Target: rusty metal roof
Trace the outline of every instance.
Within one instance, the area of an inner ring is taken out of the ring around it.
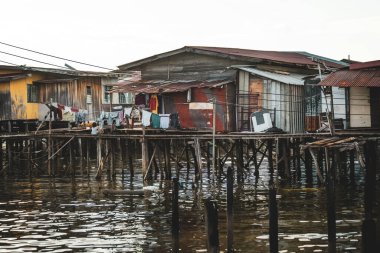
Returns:
[[[182,92],[187,90],[191,88],[215,88],[227,84],[234,82],[230,80],[206,80],[202,81],[192,80],[139,80],[141,81],[129,82],[122,82],[114,85],[112,92],[120,92],[143,93],[153,94],[162,93],[167,93]]]
[[[2,82],[6,82],[11,80],[15,80],[27,77],[29,75],[27,74],[21,74],[15,73],[13,74],[0,74],[0,81]]]
[[[257,50],[233,48],[215,47],[191,46],[186,46],[181,48],[152,56],[118,66],[119,68],[124,70],[129,69],[151,62],[178,54],[187,52],[206,55],[213,55],[219,57],[236,59],[251,62],[268,62],[281,64],[317,66],[319,64],[312,59],[322,62],[327,66],[333,68],[340,68],[348,66],[347,63],[316,55],[307,52],[295,51],[271,51]]]
[[[380,69],[375,70],[371,69],[361,69],[357,70],[340,70],[330,74],[319,84],[325,86],[351,87],[380,87]]]
[[[349,69],[352,70],[360,69],[371,68],[376,68],[380,67],[380,60],[375,61],[363,62],[358,63],[354,63],[350,65]]]

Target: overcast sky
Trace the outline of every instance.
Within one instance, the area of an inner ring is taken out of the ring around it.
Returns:
[[[177,0],[60,0],[8,0],[1,3],[0,27],[0,42],[5,43],[69,59],[114,69],[119,65],[189,45],[194,46],[209,46],[242,48],[260,50],[289,51],[303,51],[339,60],[350,56],[354,60],[365,61],[380,60],[380,0],[374,0],[198,0],[185,1]],[[0,61],[35,66],[53,67],[2,53],[9,53],[62,66],[66,63],[76,68],[84,70],[97,70],[86,66],[30,53],[0,44]]]

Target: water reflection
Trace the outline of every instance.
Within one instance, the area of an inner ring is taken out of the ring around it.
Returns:
[[[171,181],[152,182],[149,186],[144,186],[141,174],[136,170],[133,181],[118,169],[116,179],[112,180],[106,178],[101,181],[94,180],[92,176],[62,176],[54,178],[42,177],[31,178],[9,177],[0,181],[0,252],[170,252],[172,247],[171,222]],[[278,190],[277,197],[279,208],[279,252],[327,252],[327,225],[325,191],[323,187],[308,188],[292,187],[283,187]],[[226,249],[226,182],[211,184],[205,174],[201,185],[194,184],[192,177],[187,177],[185,170],[180,176],[179,183],[180,247],[182,252],[206,252],[206,243],[202,199],[211,196],[219,201],[219,225],[221,249]],[[251,172],[243,184],[235,184],[234,217],[234,235],[236,252],[268,252],[268,176],[264,168],[257,181]],[[363,194],[360,185],[355,188],[337,184],[337,252],[360,252],[361,235],[362,201]],[[116,190],[144,190],[144,195],[102,194],[105,189]],[[94,167],[89,175],[95,175]]]

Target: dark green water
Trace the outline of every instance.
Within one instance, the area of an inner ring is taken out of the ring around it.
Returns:
[[[132,182],[126,169],[123,176],[121,170],[124,166],[119,164],[116,179],[110,180],[104,172],[102,181],[94,180],[95,170],[93,166],[89,177],[78,175],[74,178],[63,173],[53,178],[43,176],[33,177],[2,175],[0,182],[0,252],[162,252],[171,252],[172,247],[171,220],[171,181],[155,181],[143,186],[142,175],[137,171]],[[327,252],[327,217],[325,189],[314,184],[312,188],[305,188],[301,181],[297,185],[279,188],[277,194],[279,217],[279,252]],[[234,245],[237,252],[269,252],[268,227],[269,222],[268,197],[268,180],[267,169],[263,168],[260,172],[260,177],[256,184],[253,172],[249,173],[243,184],[239,185],[235,182],[234,197]],[[194,187],[191,174],[188,180],[185,170],[180,173],[179,180],[180,252],[206,252],[206,242],[204,220],[203,199],[209,197],[217,198],[219,209],[219,235],[221,250],[226,249],[226,180],[216,184],[210,183],[204,174],[202,187]],[[363,215],[363,189],[360,170],[358,169],[356,187],[337,183],[336,196],[337,239],[337,252],[360,252],[361,238],[361,227]],[[145,196],[107,196],[102,193],[106,189],[145,189]]]

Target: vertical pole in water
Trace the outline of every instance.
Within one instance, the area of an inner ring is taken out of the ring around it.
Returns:
[[[305,149],[305,165],[306,183],[307,187],[311,187],[313,182],[312,173],[312,157],[310,153],[310,151],[307,147],[307,149]]]
[[[326,181],[327,202],[328,222],[328,253],[336,253],[336,224],[335,203],[335,167],[336,165],[334,159],[334,155],[331,156],[332,160],[332,166],[330,166],[329,150],[325,147]]]
[[[90,158],[90,143],[94,141],[91,139],[87,139],[86,144],[86,161],[87,177],[89,174]]]
[[[178,182],[178,178],[173,178],[172,183],[172,227],[173,245],[174,243],[173,252],[179,252],[179,217],[178,198],[178,193],[179,189]]]
[[[171,179],[171,171],[170,154],[170,140],[167,140],[164,142],[165,146],[165,177],[167,180]]]
[[[237,170],[237,180],[238,182],[242,182],[243,180],[244,160],[243,157],[243,141],[239,139],[234,142],[236,142],[236,146]]]
[[[3,169],[3,141],[0,137],[0,171],[4,170]]]
[[[127,141],[128,145],[127,150],[128,161],[130,172],[130,179],[132,180],[134,176],[133,158],[132,149],[133,151],[132,146],[132,141],[130,140]]]
[[[80,158],[79,163],[80,161],[79,165],[81,170],[81,174],[83,177],[83,155],[82,140],[81,138],[78,138],[79,154],[79,160]]]
[[[212,101],[213,101],[213,128],[212,145],[212,153],[213,161],[212,168],[213,180],[215,180],[216,161],[215,156],[215,143],[216,125],[216,98],[214,97]]]
[[[376,224],[373,218],[374,205],[376,197],[376,161],[377,157],[376,155],[377,145],[376,141],[370,140],[365,145],[365,153],[366,169],[365,178],[364,201],[364,220],[362,226],[362,253],[372,253],[379,252],[379,249],[376,249]]]
[[[145,175],[147,170],[149,160],[148,153],[148,148],[147,141],[145,137],[145,128],[144,125],[142,130],[143,132],[143,137],[141,142],[142,148],[142,174]]]
[[[190,165],[189,149],[190,148],[191,150],[191,148],[187,142],[186,140],[185,143],[186,151],[185,149],[186,156],[187,172],[187,178],[189,175],[191,166]]]
[[[273,151],[272,140],[268,140],[268,164],[270,173],[269,190],[269,236],[270,252],[273,253],[278,252],[278,211],[276,197],[276,190],[273,177],[274,177],[273,158]]]
[[[230,167],[228,167],[227,172],[227,253],[231,253],[234,251],[233,248],[233,197],[233,169]]]
[[[7,140],[7,144],[8,160],[8,173],[12,173],[13,162],[12,149],[13,145],[13,141],[10,139]]]
[[[355,184],[355,152],[354,150],[350,150],[350,167],[349,165],[350,171],[350,181],[351,185]]]
[[[217,202],[210,199],[206,199],[205,202],[205,221],[206,225],[207,247],[207,252],[212,253],[219,253],[219,245],[218,224],[218,209]]]
[[[101,145],[102,141],[100,137],[98,137],[97,140],[97,165],[98,169],[100,165],[101,167],[102,154],[102,150]]]
[[[51,137],[52,119],[52,108],[51,110],[52,104],[52,98],[50,99],[49,108],[49,123],[48,140],[48,158],[52,157],[51,156],[51,151],[52,153],[51,146]],[[51,176],[51,159],[48,159],[48,175]]]

